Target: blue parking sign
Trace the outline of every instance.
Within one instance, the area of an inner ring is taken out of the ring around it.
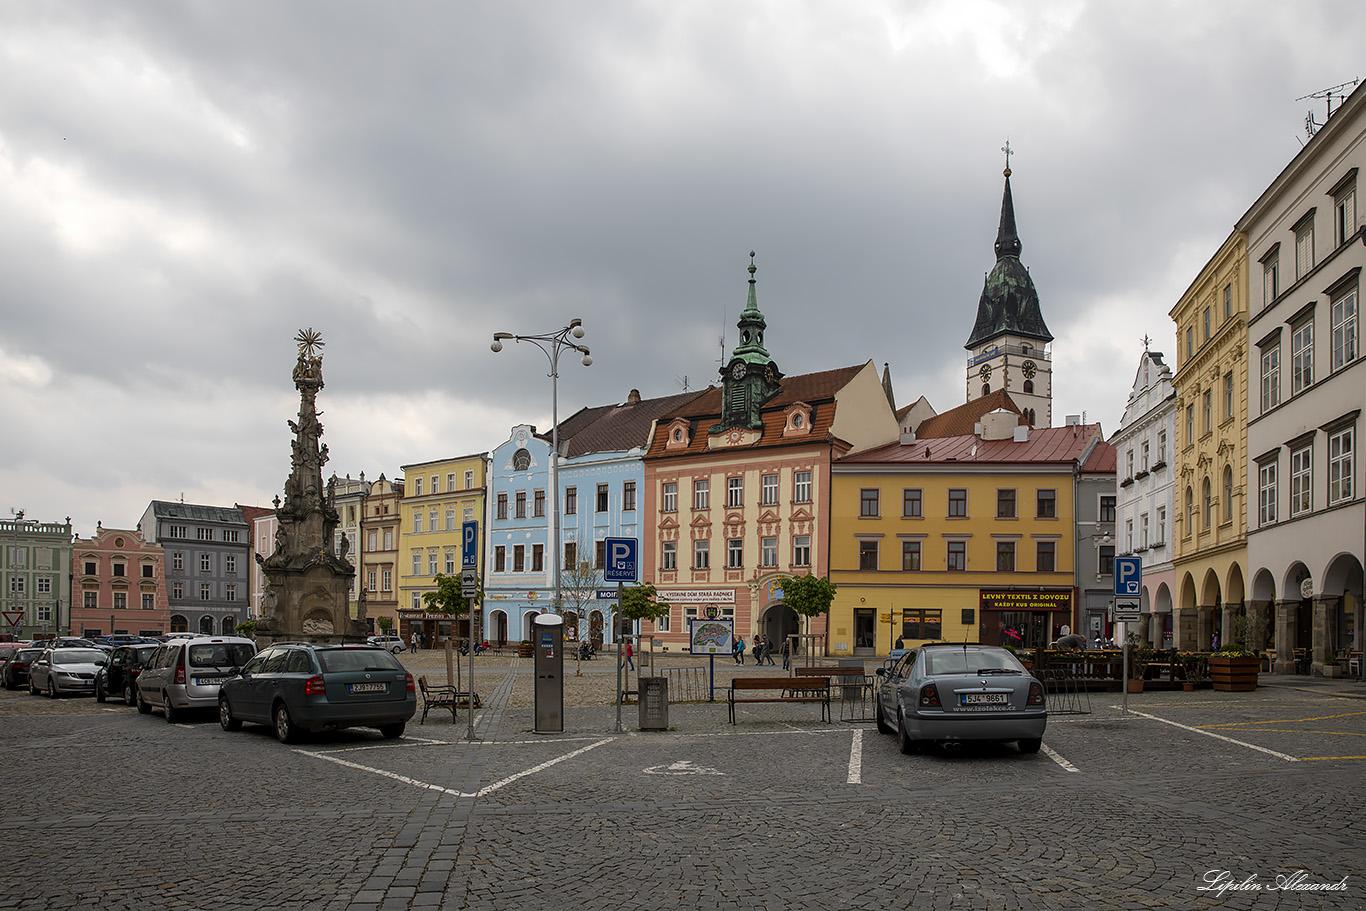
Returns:
[[[604,540],[607,560],[604,570],[604,580],[608,582],[635,582],[638,577],[638,541],[634,538],[617,538],[609,537]]]
[[[1141,592],[1141,575],[1142,567],[1141,558],[1136,556],[1121,556],[1114,559],[1114,594],[1118,596],[1125,596],[1138,597]]]
[[[478,521],[465,521],[462,526],[462,569],[476,569],[478,552]]]

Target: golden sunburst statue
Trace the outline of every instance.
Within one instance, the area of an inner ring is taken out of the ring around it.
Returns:
[[[320,333],[311,328],[302,330],[296,335],[295,340],[298,344],[300,353],[306,357],[313,357],[317,350],[325,346]]]

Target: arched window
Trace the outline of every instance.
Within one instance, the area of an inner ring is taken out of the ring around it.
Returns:
[[[1188,486],[1186,492],[1185,500],[1186,528],[1186,534],[1192,533],[1194,529],[1195,519],[1193,489]]]
[[[223,617],[221,624],[221,631],[222,635],[234,635],[237,621],[234,616]]]
[[[1032,380],[1025,380],[1023,386],[1023,391],[1027,394],[1032,394],[1034,390],[1034,385]]]
[[[982,389],[982,395],[985,396],[990,393],[990,384],[983,384]]]
[[[1231,466],[1226,466],[1223,475],[1223,517],[1224,521],[1231,521],[1233,517],[1232,513],[1233,507],[1233,479]]]
[[[523,448],[519,448],[514,454],[513,461],[513,471],[527,471],[530,467],[531,458],[527,449]]]
[[[1211,486],[1209,478],[1207,477],[1203,480],[1202,489],[1202,502],[1203,524],[1204,529],[1207,530],[1211,527]]]
[[[188,622],[185,616],[179,614],[175,614],[170,616],[170,632],[188,632]]]
[[[214,635],[214,618],[205,614],[201,619],[199,626],[199,631],[205,635]]]

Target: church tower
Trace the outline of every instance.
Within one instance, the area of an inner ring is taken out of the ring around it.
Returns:
[[[1051,362],[1047,346],[1053,339],[1043,320],[1038,295],[1027,268],[1020,261],[1021,243],[1016,229],[1007,154],[1007,166],[1004,171],[1005,182],[998,235],[995,244],[996,262],[986,278],[973,329],[965,346],[969,353],[966,382],[967,401],[1004,389],[1019,407],[1032,427],[1050,427],[1052,422]]]
[[[764,346],[763,339],[766,321],[757,306],[755,253],[751,251],[750,275],[747,303],[738,320],[739,341],[726,365],[721,370],[723,397],[721,421],[709,430],[714,433],[729,428],[758,429],[762,427],[761,406],[777,393],[782,374]]]

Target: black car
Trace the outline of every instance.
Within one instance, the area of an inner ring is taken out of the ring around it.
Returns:
[[[44,650],[40,648],[21,648],[12,653],[5,662],[0,673],[5,689],[17,689],[27,685],[29,681],[29,668],[32,662],[40,657]]]
[[[123,699],[126,705],[133,706],[136,701],[136,679],[149,658],[159,647],[157,643],[134,644],[117,647],[112,654],[108,665],[98,671],[95,680],[95,694],[97,702],[104,702],[108,696],[115,696]]]
[[[383,647],[290,643],[271,646],[249,660],[239,674],[224,681],[218,695],[219,718],[224,731],[240,730],[244,721],[271,725],[279,741],[293,744],[305,733],[361,726],[377,728],[385,738],[399,738],[416,709],[415,679],[390,652]]]

